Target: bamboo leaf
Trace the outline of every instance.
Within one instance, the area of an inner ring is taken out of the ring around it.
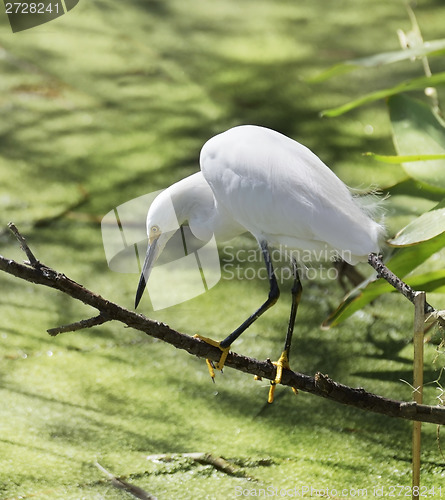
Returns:
[[[422,43],[424,44],[412,48],[386,52],[366,57],[349,60],[333,66],[310,80],[311,83],[317,83],[333,77],[337,75],[346,73],[361,67],[376,67],[410,59],[426,56],[436,56],[445,54],[445,39],[441,39]]]
[[[368,156],[380,162],[390,164],[399,164],[411,162],[425,161],[438,160],[445,160],[445,154],[437,154],[403,155],[381,155],[370,152],[366,152],[368,153],[364,153],[364,156]]]
[[[370,93],[363,96],[338,107],[325,110],[321,112],[321,116],[336,117],[346,113],[358,107],[404,92],[416,90],[421,90],[427,87],[432,87],[444,84],[445,82],[445,71],[429,77],[423,76],[403,82],[395,86]]]
[[[416,244],[420,242],[429,240],[444,232],[445,232],[445,198],[431,210],[418,217],[398,232],[396,236],[387,242],[392,246],[401,247]]]
[[[422,102],[404,95],[390,97],[388,104],[393,132],[393,141],[398,154],[404,156],[429,154],[441,156],[445,155],[445,128],[440,118],[435,114],[433,110]],[[402,166],[408,175],[417,180],[436,187],[445,188],[445,159],[437,159],[432,161],[403,162]]]
[[[368,284],[365,289],[361,290],[356,289],[344,299],[337,309],[323,322],[322,328],[327,329],[337,325],[349,317],[355,312],[361,309],[366,305],[381,295],[395,291],[393,287],[381,278]],[[445,293],[445,270],[439,270],[414,276],[405,281],[415,290],[422,290],[426,292]]]
[[[445,293],[445,270],[439,270],[405,279],[405,277],[419,266],[435,253],[440,250],[445,246],[445,234],[443,233],[434,238],[419,244],[398,249],[394,253],[387,263],[388,268],[401,278],[402,278],[416,290],[422,290],[430,292]],[[347,319],[355,312],[361,309],[368,304],[381,295],[395,291],[387,282],[382,279],[372,281],[367,280],[347,294],[337,308],[326,318],[322,324],[322,328],[327,329],[337,325]]]

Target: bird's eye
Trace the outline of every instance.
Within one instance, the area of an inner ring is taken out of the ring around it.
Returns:
[[[160,233],[160,228],[156,225],[155,225],[151,227],[150,232],[152,236],[158,236]]]

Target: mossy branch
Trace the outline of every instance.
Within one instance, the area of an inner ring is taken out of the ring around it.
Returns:
[[[108,300],[93,292],[61,273],[45,265],[34,257],[25,240],[14,225],[10,223],[9,228],[13,231],[30,261],[24,265],[0,255],[0,270],[26,281],[56,289],[98,310],[100,315],[70,325],[48,330],[53,335],[68,331],[72,331],[115,320],[199,357],[218,361],[221,355],[221,350],[198,339],[174,330],[165,324],[157,322]],[[354,388],[335,382],[326,375],[318,372],[314,377],[288,370],[283,370],[282,384],[317,396],[365,410],[393,417],[445,425],[445,407],[427,405],[390,399],[370,393],[361,388]],[[270,360],[262,361],[230,352],[225,362],[225,366],[262,378],[274,380],[276,375],[276,368]]]

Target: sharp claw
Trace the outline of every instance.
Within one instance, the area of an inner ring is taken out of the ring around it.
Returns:
[[[220,346],[220,342],[214,340],[197,334],[195,334],[193,338],[198,338],[208,344],[219,348],[222,352],[220,360],[215,364],[210,360],[206,359],[207,366],[211,377],[214,383],[215,381],[215,369],[219,370],[219,371],[223,372],[223,368],[227,357],[229,352],[230,346],[223,348]]]

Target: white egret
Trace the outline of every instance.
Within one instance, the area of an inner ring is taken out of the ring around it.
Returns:
[[[233,128],[208,140],[202,148],[200,156],[200,171],[170,186],[157,197],[149,208],[147,219],[148,247],[136,296],[135,308],[140,301],[153,265],[172,234],[169,228],[188,222],[191,231],[199,240],[207,241],[214,235],[217,241],[224,241],[248,231],[258,240],[269,277],[270,289],[267,301],[220,343],[200,336],[205,341],[222,349],[222,356],[215,368],[222,369],[231,345],[259,316],[276,303],[280,293],[270,256],[269,247],[276,247],[314,253],[319,257],[322,252],[329,257],[335,256],[353,265],[367,260],[368,254],[379,251],[379,242],[383,234],[383,226],[374,220],[372,214],[337,176],[310,149],[275,131],[258,126],[246,125]],[[273,401],[274,386],[281,382],[282,370],[289,367],[289,353],[297,310],[302,290],[295,260],[292,258],[294,277],[291,312],[283,351],[277,363],[277,373],[269,394],[269,402]],[[211,376],[215,377],[211,363],[207,360]],[[176,213],[172,215],[171,206],[172,201]],[[169,220],[176,216],[177,220]]]

